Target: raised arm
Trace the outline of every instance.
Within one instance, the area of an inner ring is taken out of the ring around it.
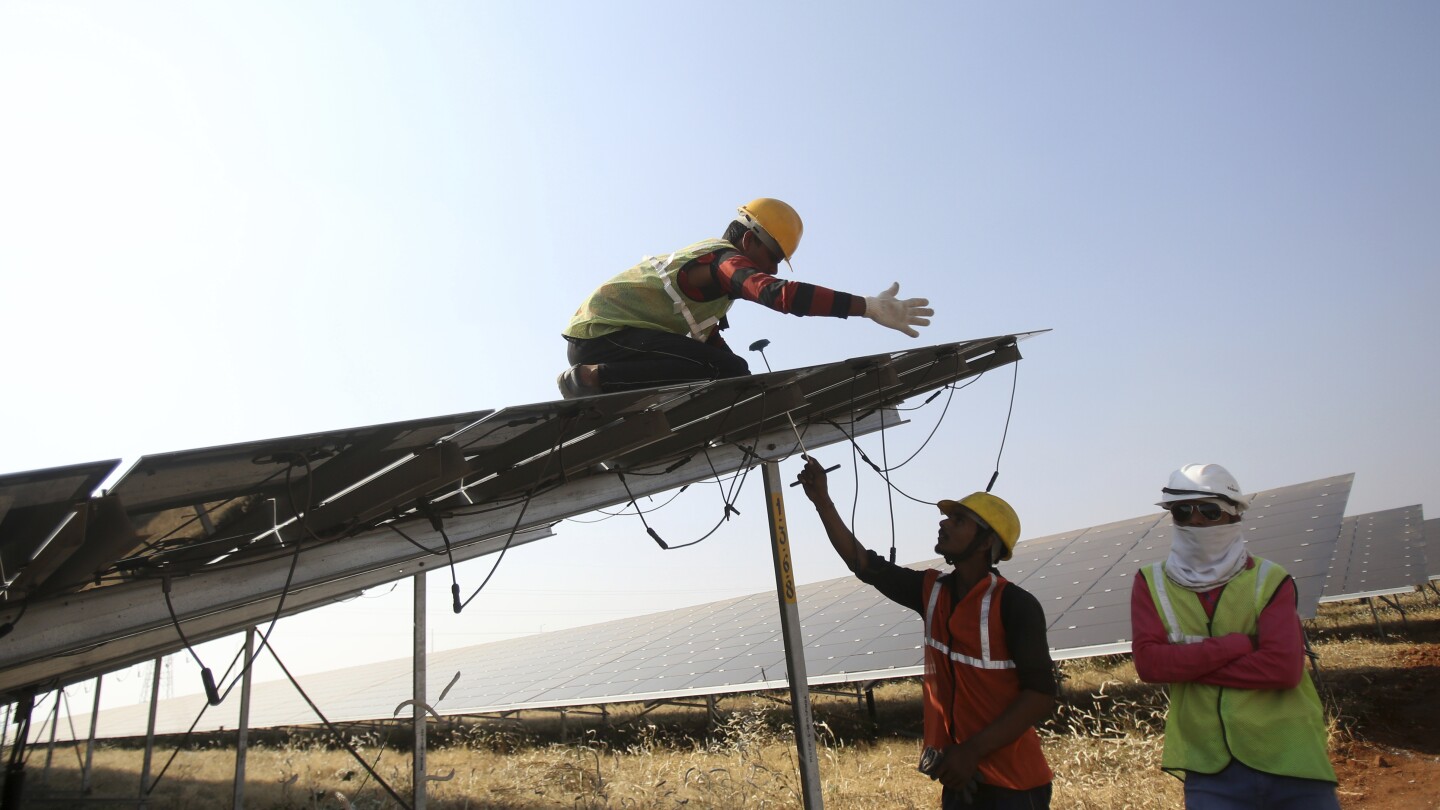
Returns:
[[[852,572],[858,575],[867,570],[870,557],[868,551],[845,524],[829,496],[827,475],[823,466],[815,459],[807,456],[805,466],[797,477],[807,497],[814,505],[834,549]]]

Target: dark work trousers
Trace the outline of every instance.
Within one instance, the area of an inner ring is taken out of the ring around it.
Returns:
[[[979,784],[971,800],[967,802],[961,792],[947,787],[942,790],[942,810],[1049,810],[1053,786],[1049,784],[1028,790],[1018,791],[985,784]]]
[[[602,392],[617,392],[680,383],[749,375],[747,362],[724,346],[713,346],[682,335],[636,328],[626,328],[617,332],[590,339],[566,338],[568,345],[568,359],[571,365],[601,364],[599,377]]]

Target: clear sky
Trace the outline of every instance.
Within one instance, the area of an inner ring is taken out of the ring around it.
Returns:
[[[918,342],[865,320],[793,319],[742,302],[731,313],[733,347],[766,337],[776,369],[1014,331],[1054,329],[1026,343],[997,493],[1013,501],[1031,538],[1150,511],[1168,472],[1186,461],[1219,461],[1255,491],[1354,471],[1349,514],[1437,501],[1440,327],[1440,6],[1432,2],[1094,3],[247,2],[243,3],[0,1],[0,342],[8,359],[0,408],[0,473],[154,453],[556,399],[565,350],[558,333],[584,294],[640,257],[720,234],[737,205],[760,195],[791,201],[807,222],[793,277],[872,296],[895,280],[938,312]],[[745,515],[693,550],[659,552],[634,517],[557,526],[557,538],[511,552],[487,592],[459,617],[449,616],[447,579],[432,578],[434,646],[446,648],[764,590],[773,585],[757,474],[738,503]],[[935,439],[894,483],[926,501],[982,489],[995,463],[1011,388],[1008,368],[958,394]],[[295,669],[314,670],[408,653],[409,584],[282,625],[273,639]],[[842,575],[799,490],[786,491],[799,581]],[[650,519],[673,542],[704,533],[721,509],[713,488],[694,488]],[[897,498],[894,522],[902,562],[931,555],[935,512]],[[859,536],[888,547],[892,524],[883,486],[867,468],[859,479]],[[936,421],[938,401],[886,440],[891,459],[910,455]],[[837,500],[849,501],[849,454],[838,448],[817,454],[846,467],[834,476]],[[492,561],[461,567],[461,587],[473,590]]]

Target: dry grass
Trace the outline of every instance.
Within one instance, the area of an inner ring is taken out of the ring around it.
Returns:
[[[800,785],[788,708],[757,696],[726,699],[720,726],[707,730],[703,710],[671,707],[640,716],[637,707],[613,706],[607,723],[570,716],[570,741],[562,742],[553,714],[520,724],[489,722],[439,730],[428,760],[431,775],[452,775],[429,785],[430,808],[521,810],[548,808],[779,808],[800,806]],[[1138,683],[1127,656],[1066,662],[1063,666],[1064,704],[1041,732],[1046,753],[1056,773],[1055,808],[1174,808],[1182,805],[1180,783],[1159,770],[1165,698],[1160,689]],[[898,681],[876,688],[878,728],[852,698],[816,695],[815,712],[820,731],[820,769],[827,808],[932,808],[938,803],[938,786],[914,771],[920,726],[918,684]],[[1383,713],[1402,714],[1418,699],[1410,693],[1381,689],[1399,659],[1440,656],[1440,609],[1409,597],[1410,636],[1377,641],[1368,609],[1347,605],[1325,606],[1313,630],[1327,675],[1323,678],[1337,711],[1334,740],[1340,746],[1378,733],[1401,734],[1403,723]],[[248,758],[247,806],[254,808],[377,808],[398,806],[348,754],[319,740],[297,736],[284,743],[252,747]],[[152,797],[152,808],[184,810],[230,806],[233,751],[222,746],[181,752]],[[142,751],[108,746],[97,751],[93,795],[135,795]],[[381,746],[379,736],[351,738],[367,760],[402,797],[410,793],[409,752]],[[54,789],[79,785],[76,755],[57,751],[50,783]],[[31,758],[30,787],[39,787],[43,752]],[[1418,664],[1414,678],[1434,680],[1435,670]],[[1386,623],[1400,629],[1393,611]]]

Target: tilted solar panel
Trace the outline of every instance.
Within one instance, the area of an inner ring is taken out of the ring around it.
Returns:
[[[1334,564],[1329,570],[1321,601],[1330,602],[1408,592],[1428,581],[1423,541],[1423,510],[1419,504],[1400,508],[1346,517],[1343,524]]]
[[[103,533],[77,533],[74,544],[55,556],[56,573],[0,649],[0,694],[42,682],[71,681],[181,648],[174,623],[195,643],[252,625],[294,593],[335,595],[413,573],[413,562],[435,556],[463,558],[497,551],[518,531],[522,542],[544,536],[543,527],[563,518],[795,452],[792,417],[815,447],[899,422],[892,405],[1020,359],[1017,343],[1030,333],[939,345],[754,376],[462,414],[144,457],[116,484],[110,501],[118,517]],[[295,596],[285,610],[314,602]]]

